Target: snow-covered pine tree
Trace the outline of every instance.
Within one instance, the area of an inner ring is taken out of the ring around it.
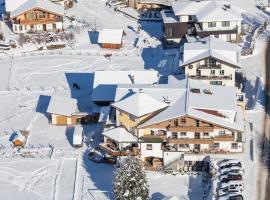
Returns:
[[[139,159],[134,157],[126,157],[120,165],[120,167],[116,170],[115,174],[114,187],[113,191],[114,191],[115,198],[118,200],[149,200],[149,184],[148,186],[146,175],[142,167]]]

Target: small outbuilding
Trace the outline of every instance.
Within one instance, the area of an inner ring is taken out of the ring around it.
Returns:
[[[26,141],[26,136],[22,134],[24,133],[20,132],[17,132],[13,140],[12,141],[13,145],[16,147],[23,147],[25,145]]]
[[[101,46],[102,48],[115,49],[120,49],[122,47],[122,43],[123,37],[125,34],[124,30],[122,29],[104,29],[100,31],[99,30],[98,42]]]

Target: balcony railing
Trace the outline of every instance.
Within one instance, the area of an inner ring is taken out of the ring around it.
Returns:
[[[232,80],[232,75],[228,75],[222,76],[223,75],[219,76],[213,75],[208,76],[200,75],[202,76],[192,75],[194,76],[189,76],[190,78],[204,80]]]
[[[203,138],[198,139],[190,138],[183,138],[179,139],[181,138],[177,139],[169,138],[167,140],[168,143],[175,144],[213,144],[214,140],[211,138],[207,138],[201,139]]]
[[[221,69],[221,64],[211,64],[205,65],[197,64],[197,69]]]
[[[197,33],[200,36],[204,36],[218,34],[234,34],[238,32],[238,27],[236,26],[232,27],[228,26],[230,27],[220,27],[216,28],[218,27],[208,28],[202,29],[201,25],[199,23],[195,23],[194,25]]]
[[[209,126],[205,127],[188,126],[187,126],[169,126],[168,129],[169,131],[176,132],[186,132],[190,131],[197,132],[213,132],[214,130],[214,128]]]
[[[215,136],[214,139],[216,141],[234,141],[234,136],[230,134],[225,135]]]
[[[63,18],[61,17],[57,18],[55,18],[51,19],[53,18],[47,19],[48,18],[44,19],[35,19],[19,20],[13,20],[13,23],[16,24],[27,24],[25,25],[30,24],[45,24],[49,23],[62,22],[63,20]]]

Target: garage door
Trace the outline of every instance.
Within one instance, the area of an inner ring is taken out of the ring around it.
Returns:
[[[67,123],[67,117],[65,116],[57,116],[56,121],[57,125],[66,125]]]

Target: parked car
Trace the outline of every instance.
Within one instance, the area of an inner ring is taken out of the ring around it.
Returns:
[[[242,175],[241,175],[237,173],[231,173],[224,175],[220,177],[221,182],[226,182],[234,180],[238,180],[241,181],[242,179]]]
[[[230,189],[237,189],[241,191],[244,191],[244,185],[243,181],[233,180],[234,181],[229,181],[226,183],[221,183],[220,188],[223,189],[227,188]]]
[[[243,200],[244,199],[242,195],[243,194],[234,193],[230,193],[230,194],[217,198],[220,200]]]
[[[244,170],[240,167],[236,166],[233,166],[231,167],[220,169],[220,173],[221,175],[225,175],[231,173],[240,173],[238,174],[243,175],[244,174]]]
[[[217,193],[219,197],[228,195],[229,194],[235,193],[236,194],[242,194],[242,191],[238,189],[237,189],[234,187],[226,187],[228,188],[219,189],[218,188]]]
[[[238,160],[237,160],[232,159],[228,160],[219,164],[219,168],[221,169],[228,168],[234,166],[242,167],[242,163]]]
[[[84,136],[83,132],[83,128],[79,126],[76,126],[74,130],[73,136],[73,140],[72,143],[73,141],[73,146],[75,147],[79,147],[83,146],[83,138],[84,140],[83,134]]]

